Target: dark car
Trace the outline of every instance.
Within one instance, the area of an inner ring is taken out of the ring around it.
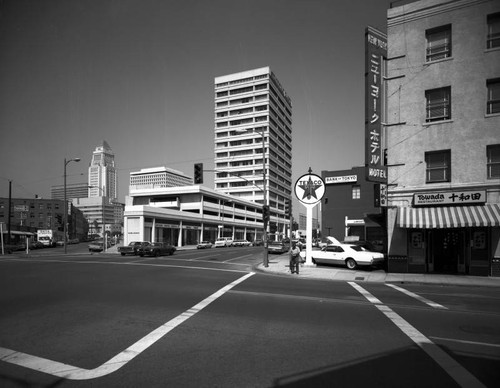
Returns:
[[[176,248],[170,244],[158,242],[155,242],[150,244],[145,245],[141,245],[138,250],[138,255],[142,257],[145,256],[154,256],[156,257],[166,255],[171,255],[175,252]]]
[[[118,247],[118,252],[123,256],[127,255],[128,254],[133,255],[137,255],[138,253],[139,248],[143,245],[151,244],[149,242],[139,241],[132,241],[134,242],[130,242],[127,246],[122,246]]]
[[[281,254],[287,252],[289,249],[289,245],[279,241],[270,241],[268,245],[268,252],[271,253],[276,253]]]

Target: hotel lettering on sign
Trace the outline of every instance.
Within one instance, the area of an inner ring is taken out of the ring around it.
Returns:
[[[366,179],[373,182],[386,183],[387,179],[387,175],[383,161],[382,124],[383,78],[384,73],[383,69],[384,63],[384,59],[387,55],[387,38],[385,34],[369,26],[365,33],[366,37],[365,46],[365,139],[365,165],[367,166]]]

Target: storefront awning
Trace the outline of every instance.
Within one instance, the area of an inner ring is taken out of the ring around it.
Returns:
[[[402,207],[398,209],[397,227],[405,228],[418,228],[425,229],[448,228],[471,227],[487,227],[500,226],[500,204],[488,204],[483,206],[440,207],[426,208],[418,208]]]

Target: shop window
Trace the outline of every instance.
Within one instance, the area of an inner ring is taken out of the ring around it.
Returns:
[[[487,49],[496,48],[500,47],[500,13],[496,13],[487,16]]]
[[[360,186],[358,185],[353,185],[352,188],[352,199],[360,199]]]
[[[451,120],[451,87],[445,87],[443,88],[429,90],[425,92],[426,104],[426,122],[432,122],[446,120]]]
[[[451,57],[452,53],[451,30],[451,25],[448,25],[436,28],[426,31],[426,61],[429,62],[446,58]]]
[[[451,181],[451,150],[441,150],[443,151],[425,152],[426,172],[426,183],[447,182]]]
[[[496,179],[500,178],[500,144],[495,145],[491,145],[487,146],[487,179]]]
[[[487,114],[500,113],[500,79],[492,79],[487,81]]]

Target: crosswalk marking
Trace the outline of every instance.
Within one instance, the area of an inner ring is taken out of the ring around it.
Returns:
[[[0,347],[0,360],[63,378],[75,380],[85,380],[92,379],[104,376],[116,371],[147,349],[175,328],[199,312],[238,284],[255,274],[252,272],[245,275],[227,285],[176,317],[154,330],[138,341],[100,366],[90,370],[20,352],[6,348]]]
[[[397,286],[393,284],[385,284],[388,286],[405,294],[420,301],[425,304],[429,305],[431,307],[439,309],[448,309],[448,308],[430,300],[423,297],[407,290]]]
[[[421,333],[414,327],[395,312],[389,307],[383,304],[369,292],[354,282],[347,282],[354,288],[364,296],[368,300],[380,311],[388,318],[406,335],[447,372],[460,386],[467,387],[475,387],[479,388],[485,387],[480,381],[460,364],[434,343],[428,338]]]

